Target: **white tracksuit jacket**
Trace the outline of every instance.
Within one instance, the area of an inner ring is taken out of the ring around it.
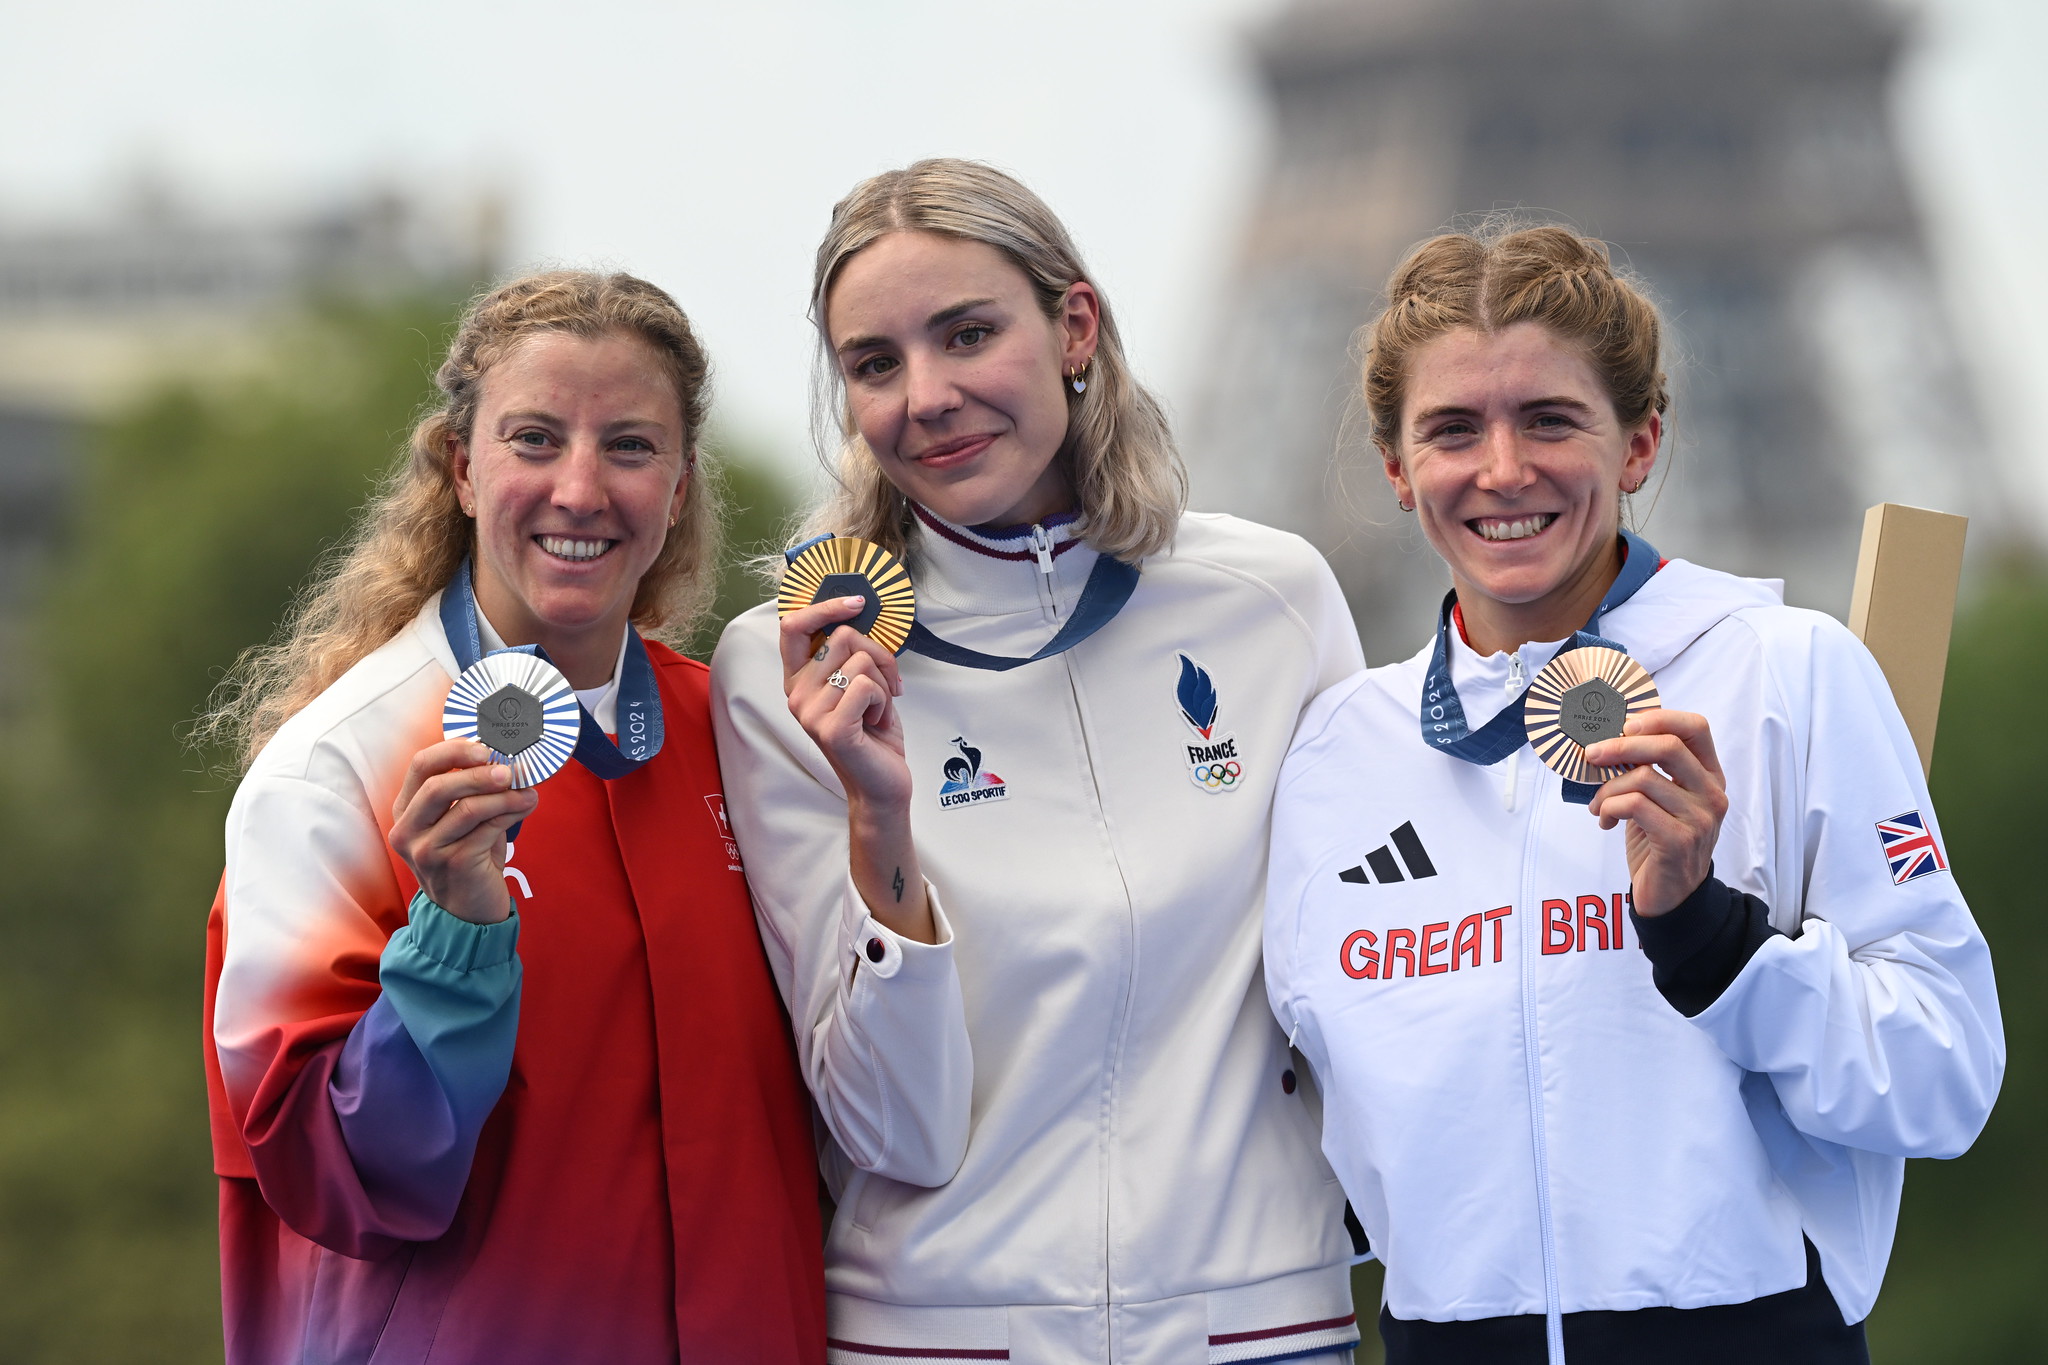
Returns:
[[[826,1251],[832,1361],[1009,1359],[1014,1364],[1248,1362],[1354,1342],[1341,1192],[1318,1150],[1318,1124],[1264,999],[1258,959],[1271,789],[1299,717],[1317,694],[1362,666],[1354,626],[1328,567],[1301,539],[1228,517],[1189,514],[1116,619],[1069,652],[1001,673],[901,656],[907,758],[916,783],[912,825],[941,928],[938,946],[900,940],[870,919],[849,878],[844,793],[824,758],[786,710],[772,604],[729,625],[714,658],[714,714],[729,812],[809,1082],[831,1136],[824,1163],[839,1208]],[[950,642],[992,654],[1031,655],[1071,613],[1096,556],[1065,527],[1047,529],[1042,562],[1029,536],[987,537],[927,519],[911,556],[920,620]],[[1184,676],[1197,716],[1182,715]]]
[[[1271,1003],[1324,1087],[1325,1148],[1387,1270],[1386,1305],[1396,1318],[1453,1321],[1504,1315],[1739,1303],[1804,1284],[1803,1230],[1849,1323],[1871,1311],[1894,1234],[1905,1156],[1957,1156],[1981,1129],[2002,1077],[2004,1049],[1988,952],[1938,848],[1913,834],[1909,812],[1940,838],[1913,744],[1874,660],[1837,621],[1782,605],[1776,587],[1673,560],[1599,626],[1653,674],[1665,705],[1708,718],[1731,802],[1715,851],[1714,876],[1766,902],[1775,929],[1714,1002],[1687,1019],[1660,995],[1625,908],[1624,827],[1605,833],[1527,748],[1489,768],[1426,747],[1417,714],[1429,652],[1351,678],[1319,699],[1293,745],[1277,796],[1265,957]],[[1452,677],[1475,729],[1522,689],[1512,656],[1479,657],[1452,632]],[[1523,647],[1519,671],[1532,678],[1557,646]]]

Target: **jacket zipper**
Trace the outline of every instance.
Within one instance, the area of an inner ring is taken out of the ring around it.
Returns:
[[[1053,576],[1055,569],[1052,541],[1042,525],[1034,523],[1030,529],[1031,548],[1036,560],[1042,613],[1049,619],[1058,619],[1059,614]]]
[[[1542,798],[1543,783],[1539,781],[1526,832],[1522,876],[1521,976],[1525,1066],[1528,1091],[1545,1300],[1546,1347],[1549,1365],[1565,1365],[1560,1292],[1549,1184],[1541,1065],[1538,1053],[1538,1023],[1534,982],[1541,917],[1529,909],[1541,904],[1535,893],[1534,873],[1539,849],[1538,830],[1546,803]]]
[[[1504,811],[1511,813],[1515,810],[1521,748],[1507,755],[1502,766],[1502,798]],[[1512,705],[1525,686],[1523,665],[1517,650],[1509,654],[1509,674],[1505,687],[1508,704]]]
[[[1118,1356],[1115,1321],[1119,1303],[1114,1276],[1114,1222],[1110,1196],[1115,1146],[1116,1096],[1121,1076],[1121,1064],[1134,1007],[1135,912],[1129,885],[1112,839],[1108,843],[1109,859],[1123,889],[1126,911],[1123,968],[1119,985],[1121,998],[1117,1012],[1116,1031],[1105,1058],[1103,1152],[1103,1179],[1101,1210],[1102,1264],[1107,1337],[1112,1360]],[[1071,700],[1098,816],[1107,814],[1094,756],[1092,737],[1071,655],[1059,659],[1065,668]],[[1034,527],[1034,541],[1040,528]]]

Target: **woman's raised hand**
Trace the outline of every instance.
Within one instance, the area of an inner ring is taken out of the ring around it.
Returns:
[[[822,600],[785,616],[780,622],[780,645],[788,703],[793,716],[824,754],[845,787],[850,802],[886,809],[907,808],[911,794],[911,777],[905,760],[902,724],[893,703],[902,688],[894,655],[855,629],[830,629],[858,614],[864,602],[860,596]],[[832,633],[814,650],[811,639],[827,629]],[[837,675],[846,681],[843,687],[829,681]]]
[[[448,912],[473,923],[499,923],[511,914],[511,900],[503,879],[507,850],[506,831],[535,810],[539,801],[536,789],[510,789],[511,769],[490,761],[490,750],[479,742],[449,739],[420,750],[412,759],[394,803],[389,843],[413,871],[427,897]]]
[[[1649,918],[1669,912],[1700,886],[1709,875],[1713,850],[1728,806],[1724,780],[1706,718],[1694,713],[1657,709],[1629,718],[1621,737],[1586,746],[1586,761],[1599,766],[1637,765],[1599,787],[1589,806],[1604,831],[1626,820],[1626,858],[1631,875],[1634,912]]]
[[[894,933],[926,943],[936,942],[937,932],[910,828],[909,812],[913,783],[906,759],[903,727],[894,700],[903,691],[895,656],[857,630],[831,628],[860,613],[862,597],[826,599],[783,617],[779,636],[788,708],[839,776],[848,800],[850,871],[867,908]],[[812,637],[829,629],[831,633],[814,649]]]

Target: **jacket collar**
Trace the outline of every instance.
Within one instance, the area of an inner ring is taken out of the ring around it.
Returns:
[[[1635,595],[1602,618],[1600,634],[1623,645],[1653,677],[1701,636],[1737,611],[1783,604],[1781,581],[1742,578],[1679,559],[1670,559]],[[1480,657],[1456,630],[1450,641],[1450,668],[1470,725],[1481,726],[1505,705],[1510,664],[1505,652]],[[1526,680],[1553,658],[1562,641],[1526,643],[1520,651]],[[1419,670],[1426,669],[1433,647],[1433,639],[1410,661]]]
[[[1636,595],[1603,618],[1600,634],[1624,644],[1634,658],[1653,675],[1708,631],[1735,612],[1783,605],[1782,581],[1744,578],[1672,558]]]
[[[1527,642],[1517,651],[1520,667],[1520,681],[1517,685],[1513,671],[1516,659],[1504,650],[1483,657],[1465,640],[1461,631],[1453,631],[1449,643],[1449,664],[1451,677],[1470,728],[1478,730],[1500,713],[1554,657],[1565,641]]]
[[[931,601],[965,615],[997,615],[1027,611],[1037,615],[1042,604],[1041,583],[1050,589],[1063,617],[1071,610],[1098,556],[1078,535],[1079,517],[1071,514],[1032,525],[1010,527],[964,526],[947,522],[921,506],[911,504],[917,522],[909,547],[913,580],[920,602]],[[1034,531],[1041,533],[1051,560],[1052,574],[1043,574]]]

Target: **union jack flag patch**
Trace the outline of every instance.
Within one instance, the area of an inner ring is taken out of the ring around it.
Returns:
[[[1882,849],[1895,884],[1902,884],[1922,876],[1946,870],[1946,862],[1940,848],[1919,811],[1912,810],[1878,822],[1876,826]]]

